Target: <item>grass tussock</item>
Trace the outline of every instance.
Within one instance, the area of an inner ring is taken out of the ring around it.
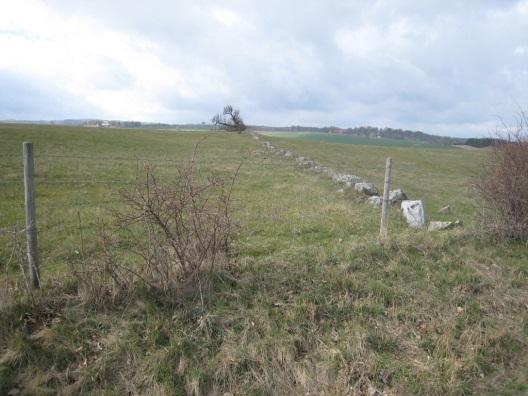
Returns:
[[[2,324],[13,319],[12,332],[7,338],[1,364],[5,389],[16,388],[28,393],[49,390],[67,394],[90,393],[102,388],[115,393],[204,394],[359,394],[468,394],[493,390],[502,391],[505,386],[521,389],[526,380],[526,310],[527,278],[525,273],[520,288],[511,289],[511,280],[518,277],[514,270],[496,272],[492,263],[484,264],[478,246],[459,245],[454,241],[413,243],[399,239],[387,250],[376,247],[350,251],[345,248],[335,253],[335,260],[328,260],[324,253],[315,249],[297,262],[284,263],[277,259],[263,266],[250,259],[240,262],[237,278],[212,277],[211,294],[187,294],[170,305],[137,285],[125,301],[94,309],[76,297],[57,305],[52,319],[18,322],[16,314],[30,315],[31,304],[2,310]],[[56,288],[53,296],[40,296],[41,301],[61,300],[68,290]],[[475,262],[453,259],[469,248],[473,251]]]

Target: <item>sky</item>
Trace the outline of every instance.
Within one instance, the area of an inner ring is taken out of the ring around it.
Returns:
[[[450,136],[487,136],[503,120],[509,122],[518,110],[528,108],[528,0],[348,0],[185,1],[173,0],[114,0],[66,1],[0,0],[0,119],[48,120],[70,118],[93,118],[175,123],[207,122],[228,103],[238,108],[247,124],[276,126],[295,125],[352,127],[366,125],[409,129]]]

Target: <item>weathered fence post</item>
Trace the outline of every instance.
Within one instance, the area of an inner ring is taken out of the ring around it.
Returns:
[[[23,149],[24,175],[25,201],[26,227],[27,250],[29,270],[32,285],[35,289],[40,287],[39,267],[38,257],[37,234],[36,220],[35,199],[34,172],[33,146],[31,142],[23,142]]]
[[[383,196],[382,207],[381,221],[380,228],[380,239],[383,241],[387,239],[388,233],[388,226],[390,206],[389,196],[391,185],[392,158],[386,158],[386,164],[385,175]]]

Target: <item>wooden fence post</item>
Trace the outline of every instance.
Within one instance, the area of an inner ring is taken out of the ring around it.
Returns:
[[[25,201],[26,227],[27,250],[29,270],[32,285],[35,289],[40,287],[39,267],[38,255],[37,234],[36,220],[35,199],[34,172],[33,146],[31,142],[23,142],[23,149],[24,175]]]
[[[380,228],[380,239],[383,241],[387,239],[388,233],[388,228],[390,205],[389,196],[391,185],[392,158],[386,158],[386,164],[385,175],[383,196],[382,207],[381,221]]]

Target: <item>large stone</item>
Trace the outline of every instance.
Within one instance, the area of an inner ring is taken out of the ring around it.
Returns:
[[[458,220],[454,221],[434,221],[430,222],[428,229],[428,231],[432,231],[445,230],[452,228],[461,224],[462,223]]]
[[[402,202],[400,201],[408,200],[408,198],[404,191],[401,189],[397,189],[389,192],[389,200],[391,204],[394,204]]]
[[[358,182],[357,184],[356,182],[354,187],[357,192],[365,194],[371,196],[378,195],[378,191],[374,184],[370,183],[362,182]]]
[[[404,200],[401,204],[401,208],[403,215],[406,219],[407,223],[411,228],[415,228],[419,229],[424,227],[426,223],[426,218],[424,206],[422,200]]]
[[[372,196],[368,198],[367,203],[371,204],[374,207],[378,208],[382,206],[382,198],[379,196]]]

